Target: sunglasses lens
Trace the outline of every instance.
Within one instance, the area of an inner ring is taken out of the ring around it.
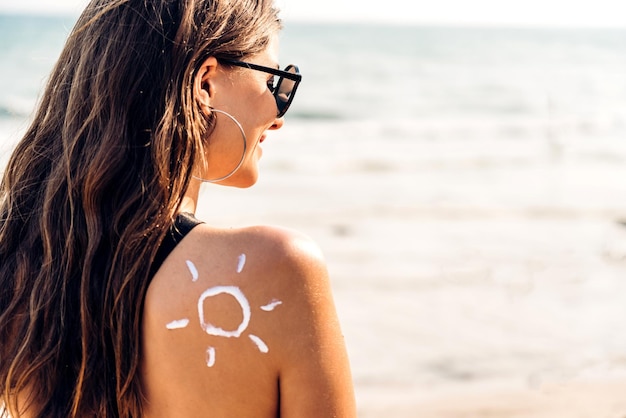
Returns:
[[[279,114],[280,117],[285,113],[293,97],[294,89],[296,81],[285,78],[281,78],[277,87],[275,91],[275,96]],[[297,67],[290,65],[284,71],[294,74],[299,74]]]

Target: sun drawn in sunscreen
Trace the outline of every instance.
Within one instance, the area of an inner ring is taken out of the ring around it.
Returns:
[[[216,286],[206,289],[199,297],[197,304],[198,317],[200,326],[204,332],[212,336],[227,338],[240,338],[248,328],[252,314],[250,303],[239,287],[230,285],[232,286]],[[210,322],[206,317],[204,310],[204,304],[209,298],[224,294],[232,297],[238,304],[242,313],[242,322],[234,329],[225,329]],[[252,334],[248,334],[248,338],[252,341],[261,353],[269,353],[269,348],[265,342],[259,337]],[[190,321],[186,318],[172,321],[165,326],[169,330],[173,330],[186,328]],[[216,349],[213,347],[208,347],[205,354],[205,360],[208,367],[213,367],[216,362]],[[274,299],[269,303],[259,308],[263,311],[268,312],[275,310],[278,306],[282,305],[282,301]],[[197,281],[199,277],[198,270],[192,261],[187,260],[186,264],[191,274],[193,283]],[[238,258],[236,271],[241,274],[246,262],[246,254],[241,254]]]

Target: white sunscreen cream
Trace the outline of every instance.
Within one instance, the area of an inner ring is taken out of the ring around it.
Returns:
[[[166,328],[170,330],[180,329],[185,328],[189,325],[189,319],[184,318],[186,319],[176,320],[171,322],[166,325]]]
[[[251,310],[250,305],[247,299],[238,287],[232,286],[218,286],[216,287],[210,288],[203,292],[198,301],[198,309],[200,324],[203,330],[210,335],[225,337],[239,337],[248,326],[251,315]],[[207,298],[215,296],[221,294],[228,294],[235,298],[242,310],[243,318],[241,323],[236,330],[230,330],[230,331],[217,327],[206,320],[204,313],[204,302]]]
[[[264,306],[261,307],[262,310],[268,312],[270,312],[280,305],[282,305],[283,302],[276,299],[273,300],[268,304]]]
[[[206,363],[208,367],[212,367],[215,365],[216,355],[215,348],[213,347],[208,347],[206,353]]]
[[[186,263],[189,270],[192,276],[192,281],[195,282],[198,280],[199,276],[198,271],[196,267],[192,261],[188,260],[187,259]]]
[[[254,335],[250,334],[249,337],[256,345],[261,353],[268,353],[269,349],[267,345],[258,337]]]
[[[242,272],[246,262],[246,254],[241,254],[238,258],[237,273],[241,273]]]

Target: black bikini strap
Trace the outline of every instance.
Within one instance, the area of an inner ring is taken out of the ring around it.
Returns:
[[[174,249],[179,242],[196,226],[202,223],[189,213],[180,213],[177,216],[170,230],[165,237],[156,255],[151,268],[150,275],[151,279],[154,276],[167,257]]]

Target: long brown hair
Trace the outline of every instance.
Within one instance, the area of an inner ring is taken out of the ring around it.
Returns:
[[[200,65],[207,57],[237,58],[262,51],[281,24],[270,0],[92,0],[78,20],[53,71],[33,121],[11,157],[0,185],[0,398],[11,415],[16,418],[28,407],[29,417],[141,417],[142,397],[139,371],[142,304],[149,281],[152,260],[177,211],[192,176],[193,169],[202,157],[214,121],[204,117],[194,98],[193,80]]]

